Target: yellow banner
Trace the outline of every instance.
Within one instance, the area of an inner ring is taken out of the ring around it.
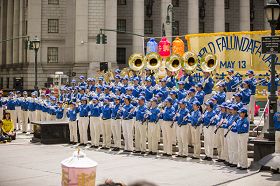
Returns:
[[[268,73],[271,61],[271,58],[269,54],[261,54],[261,37],[266,36],[270,36],[270,31],[254,31],[250,32],[226,32],[214,33],[192,34],[186,35],[185,37],[188,43],[188,51],[191,51],[197,54],[199,59],[206,53],[211,53],[216,55],[218,63],[218,66],[215,72],[220,73],[225,72],[229,69],[233,69],[241,74],[243,74],[250,69],[254,70],[256,74],[264,74]],[[280,35],[280,31],[276,31],[276,35]],[[280,66],[276,66],[276,70],[280,70]],[[278,54],[275,61],[279,62],[278,58]]]

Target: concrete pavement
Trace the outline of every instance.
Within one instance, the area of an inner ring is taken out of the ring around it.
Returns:
[[[98,162],[97,175],[97,183],[102,183],[106,178],[111,178],[116,181],[128,183],[138,180],[144,180],[151,181],[161,186],[210,185],[248,185],[261,186],[265,185],[276,186],[280,185],[280,175],[273,175],[267,172],[258,173],[257,167],[247,171],[241,171],[234,168],[225,167],[222,163],[214,162],[207,162],[199,160],[184,159],[178,158],[169,158],[150,156],[119,154],[109,151],[89,149],[87,148],[83,150],[90,158]],[[17,140],[7,144],[0,144],[0,186],[31,186],[35,185],[46,186],[56,186],[60,185],[61,175],[60,162],[64,159],[72,155],[75,148],[66,144],[58,145],[53,145],[31,144],[29,141],[31,136],[19,134]]]

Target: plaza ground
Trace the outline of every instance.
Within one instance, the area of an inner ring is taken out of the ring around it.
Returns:
[[[224,166],[222,163],[188,159],[176,158],[168,158],[157,156],[131,155],[102,150],[96,150],[89,148],[83,148],[88,157],[98,162],[97,175],[97,183],[102,183],[105,179],[110,178],[116,181],[128,183],[138,180],[145,180],[153,182],[161,186],[209,185],[248,185],[261,186],[268,185],[273,186],[280,185],[280,174],[272,174],[268,172],[258,172],[259,167],[255,164],[249,171],[242,171]],[[0,186],[33,186],[37,185],[44,186],[56,186],[60,185],[61,175],[61,171],[60,162],[64,159],[72,155],[75,147],[66,144],[54,145],[30,144],[31,135],[19,134],[17,140],[7,144],[0,144]]]

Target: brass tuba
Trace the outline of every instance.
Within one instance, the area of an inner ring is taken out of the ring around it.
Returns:
[[[183,57],[183,65],[181,66],[185,67],[183,68],[189,71],[193,71],[198,65],[198,58],[196,54],[190,51],[184,53],[182,59]]]
[[[210,72],[216,69],[217,65],[218,65],[216,57],[214,54],[206,53],[206,55],[205,53],[201,59],[200,64],[202,71],[206,72]]]
[[[146,66],[147,68],[151,70],[155,70],[159,68],[161,64],[161,57],[158,53],[152,52],[148,54],[147,54],[145,58]]]
[[[128,62],[130,69],[134,70],[135,71],[139,71],[144,68],[145,64],[144,57],[143,55],[139,53],[134,53],[136,54],[132,54],[129,58]]]
[[[181,56],[177,54],[175,54],[171,55],[168,59],[167,57],[166,63],[166,67],[169,71],[173,72],[178,71],[180,70],[182,61],[183,61]]]

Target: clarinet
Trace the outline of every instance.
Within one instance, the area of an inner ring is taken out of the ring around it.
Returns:
[[[178,112],[176,112],[175,116],[173,118],[172,125],[171,123],[170,128],[173,128],[174,123],[175,123],[176,116],[179,112],[180,114],[181,109],[179,109]]]
[[[224,119],[226,118],[223,118],[223,120],[220,125],[217,125],[219,126],[215,129],[214,133],[216,134],[219,128],[221,128],[221,126],[225,123]]]
[[[233,128],[234,124],[232,124],[229,128],[224,136],[225,138],[231,130]],[[237,117],[234,121],[233,123],[235,123],[239,118]]]
[[[216,118],[216,116],[212,118],[209,123],[206,127],[207,128],[209,128],[213,122]]]

